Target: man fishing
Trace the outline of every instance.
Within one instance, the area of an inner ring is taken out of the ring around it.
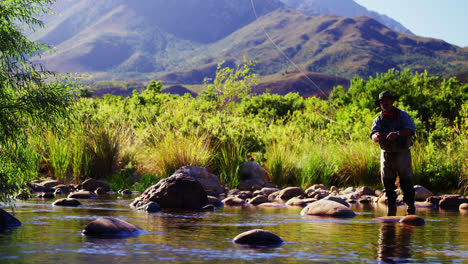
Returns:
[[[415,134],[415,125],[408,113],[393,106],[396,99],[390,92],[384,91],[379,94],[379,99],[375,102],[382,110],[379,116],[374,120],[370,136],[373,141],[379,143],[381,150],[381,179],[385,189],[387,200],[387,216],[396,216],[396,200],[397,196],[395,191],[396,187],[396,177],[399,176],[400,186],[403,191],[404,197],[404,201],[407,206],[407,214],[415,214],[414,198],[415,194],[412,178],[413,171],[410,147],[412,143],[411,137]]]

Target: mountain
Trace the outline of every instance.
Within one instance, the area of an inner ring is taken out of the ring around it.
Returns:
[[[56,46],[56,53],[45,55],[39,60],[49,69],[64,72],[77,72],[91,74],[95,80],[161,80],[166,84],[201,84],[205,77],[213,77],[218,63],[223,60],[230,68],[242,62],[244,56],[261,62],[256,70],[264,76],[273,75],[272,79],[284,77],[285,81],[275,82],[284,85],[281,89],[285,90],[290,83],[300,84],[287,80],[286,72],[297,71],[297,67],[306,72],[319,72],[314,77],[319,84],[330,85],[339,78],[350,79],[356,75],[366,78],[393,68],[400,70],[406,68],[419,71],[428,70],[431,75],[451,76],[468,70],[468,50],[447,43],[441,40],[420,37],[392,29],[372,18],[365,16],[346,17],[333,15],[313,16],[306,14],[306,7],[322,4],[324,11],[327,3],[346,7],[346,3],[359,15],[361,8],[351,0],[303,1],[283,1],[290,5],[296,4],[303,12],[288,7],[278,0],[255,0],[254,5],[259,17],[255,17],[250,0],[129,0],[63,0],[58,8],[61,15],[44,17],[49,27],[34,34],[32,38]]]
[[[287,59],[292,60],[297,66],[307,71],[324,73],[349,78],[357,75],[366,78],[380,72],[385,72],[392,67],[398,70],[406,68],[419,71],[427,70],[432,74],[443,76],[447,76],[460,71],[468,66],[468,54],[465,50],[437,39],[419,37],[411,34],[402,33],[388,28],[371,18],[364,16],[349,18],[331,15],[316,17],[312,17],[290,8],[281,8],[267,14],[218,42],[202,48],[200,54],[210,54],[213,58],[222,57],[241,58],[245,54],[252,59],[262,61],[259,70],[263,75],[272,74],[287,69],[295,69]],[[274,46],[268,37],[272,38]],[[263,28],[269,35],[264,34]]]
[[[329,15],[335,15],[347,17],[361,16],[364,15],[373,18],[389,28],[404,33],[412,34],[412,32],[395,20],[385,15],[378,14],[377,12],[371,11],[353,1],[347,0],[280,0],[288,6],[312,16]]]
[[[81,0],[79,1],[67,1],[60,6],[61,14],[55,18],[47,17],[47,29],[32,36],[39,41],[56,46],[56,53],[44,56],[42,60],[49,68],[65,72],[71,71],[123,76],[123,78],[133,78],[137,76],[155,72],[163,72],[169,69],[180,69],[185,68],[184,59],[197,50],[200,46],[217,41],[255,20],[250,0],[173,0],[169,1],[155,0],[135,0],[131,1],[121,0]],[[273,0],[257,0],[254,5],[259,15],[263,15],[283,5],[280,1]]]

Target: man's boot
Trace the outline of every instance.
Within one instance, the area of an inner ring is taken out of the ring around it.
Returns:
[[[407,215],[415,215],[415,211],[416,211],[414,203],[413,204],[407,205]]]
[[[388,203],[387,206],[387,216],[396,216],[397,206],[396,208],[396,203]]]

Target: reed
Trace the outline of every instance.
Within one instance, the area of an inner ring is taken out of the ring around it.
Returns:
[[[167,133],[166,135],[159,137],[154,137],[151,143],[142,148],[143,151],[138,154],[139,163],[142,167],[142,172],[145,174],[152,174],[161,177],[167,177],[173,174],[179,168],[186,165],[191,165],[203,167],[210,167],[213,157],[213,148],[207,135],[196,136],[194,135],[182,135],[178,133]]]
[[[47,158],[49,165],[51,171],[57,180],[66,181],[67,177],[67,171],[69,167],[70,163],[70,147],[68,143],[65,139],[61,139],[55,135],[51,132],[48,132],[45,137],[46,139],[48,150],[48,158]]]

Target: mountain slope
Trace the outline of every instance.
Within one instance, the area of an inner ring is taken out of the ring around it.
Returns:
[[[241,58],[245,54],[252,59],[261,61],[260,72],[264,74],[270,74],[292,67],[283,54],[284,53],[301,68],[308,71],[325,73],[350,78],[357,74],[365,78],[378,72],[384,72],[391,68],[401,69],[406,68],[421,71],[427,69],[430,73],[445,76],[467,66],[467,53],[456,46],[451,45],[441,40],[420,37],[391,30],[373,19],[363,16],[351,18],[332,16],[311,17],[292,9],[286,8],[280,8],[266,15],[205,49],[212,57],[224,57]],[[281,52],[271,43],[264,32],[263,28],[272,39]]]
[[[404,33],[412,34],[411,31],[406,28],[395,20],[385,15],[381,15],[375,12],[367,10],[366,8],[358,4],[352,0],[280,0],[288,6],[298,10],[304,13],[312,16],[329,15],[335,15],[347,17],[361,16],[364,15],[373,18],[378,21],[382,24],[390,28],[398,31]]]
[[[420,71],[427,69],[431,74],[447,76],[466,71],[468,62],[468,51],[439,40],[419,37],[390,29],[373,19],[364,16],[349,18],[337,16],[310,16],[288,7],[276,0],[254,0],[259,19],[255,19],[250,0],[173,0],[169,2],[160,0],[96,0],[64,1],[60,7],[61,16],[47,18],[49,28],[34,35],[37,40],[57,45],[56,53],[42,57],[41,61],[50,69],[62,72],[76,72],[92,74],[95,79],[143,80],[162,79],[167,83],[196,84],[201,83],[204,77],[213,77],[218,62],[225,60],[234,65],[241,62],[244,56],[261,62],[256,71],[264,76],[297,69],[287,59],[291,59],[301,70],[343,77],[348,79],[356,75],[366,78],[393,68],[400,69],[407,68]],[[267,37],[273,38],[274,46]]]

